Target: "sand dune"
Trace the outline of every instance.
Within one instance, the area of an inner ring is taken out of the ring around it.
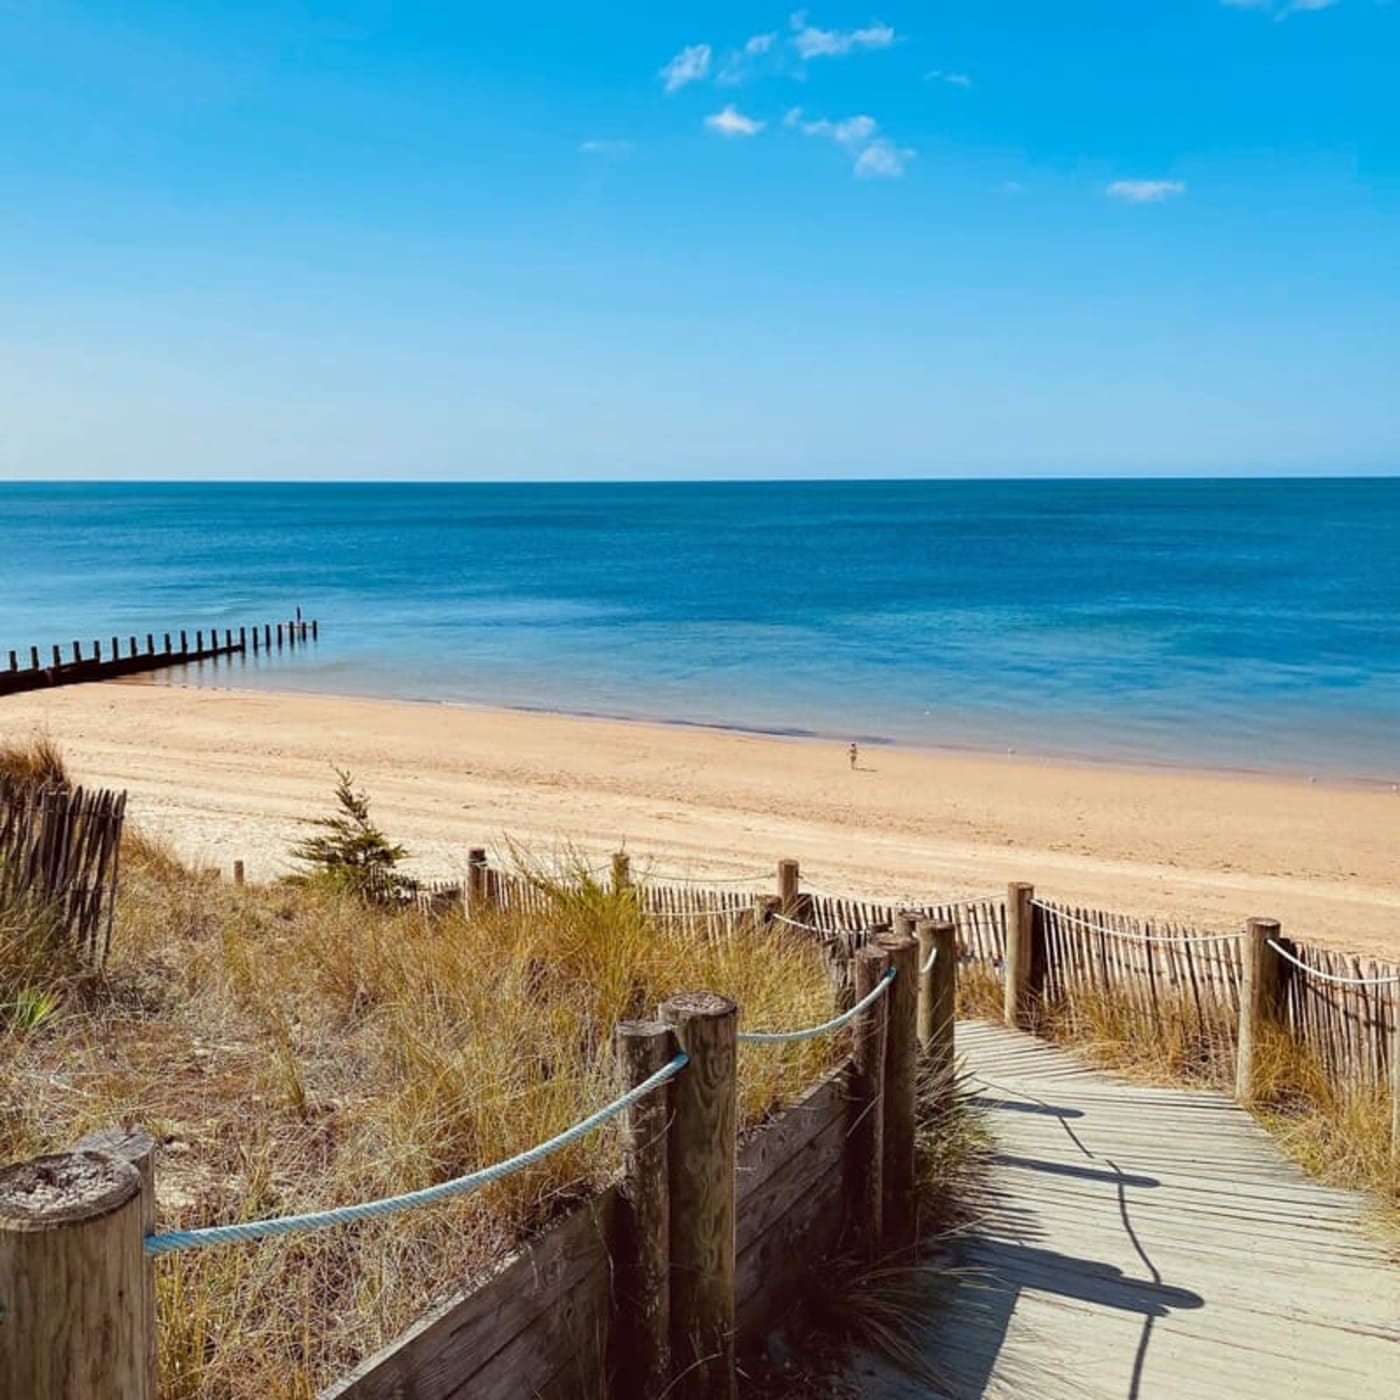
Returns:
[[[977,895],[1025,878],[1047,895],[1129,912],[1166,915],[1223,930],[1251,915],[1277,916],[1294,937],[1400,959],[1400,794],[1255,776],[1071,766],[1025,756],[989,757],[889,748],[868,749],[852,773],[843,746],[691,728],[332,697],[187,689],[148,684],[105,684],[0,699],[0,735],[44,728],[61,743],[82,779],[130,788],[136,820],[173,838],[186,855],[225,867],[242,857],[254,879],[279,874],[302,821],[327,806],[335,764],[349,767],[372,794],[381,824],[411,847],[422,873],[447,876],[461,871],[467,846],[517,839],[543,850],[567,843],[599,857],[625,843],[638,864],[685,875],[738,876],[795,856],[811,885],[842,891],[920,899]]]

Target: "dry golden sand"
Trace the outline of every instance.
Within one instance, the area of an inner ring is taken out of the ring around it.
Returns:
[[[860,770],[849,771],[844,745],[681,727],[359,699],[106,683],[0,699],[0,737],[47,729],[83,780],[130,788],[136,819],[172,839],[186,856],[225,868],[242,857],[252,879],[280,874],[303,819],[327,807],[335,764],[348,767],[371,793],[381,825],[411,848],[424,875],[456,876],[472,844],[499,845],[507,835],[542,850],[568,843],[598,858],[621,844],[660,873],[736,875],[795,856],[814,887],[901,898],[962,897],[998,890],[1010,879],[1031,880],[1046,896],[1226,929],[1252,914],[1278,917],[1295,937],[1400,960],[1400,793],[1277,778],[1068,765],[1027,756],[991,757],[891,748],[863,749]]]

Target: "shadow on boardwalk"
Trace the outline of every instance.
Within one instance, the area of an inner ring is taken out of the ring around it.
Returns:
[[[1308,1181],[1247,1114],[1218,1092],[1145,1088],[1088,1068],[1054,1047],[1000,1027],[968,1022],[959,1027],[960,1043],[1000,1150],[990,1161],[988,1202],[978,1224],[956,1250],[954,1281],[929,1299],[928,1323],[918,1343],[938,1384],[915,1380],[876,1360],[860,1359],[850,1375],[860,1394],[876,1400],[978,1396],[1099,1397],[1315,1397],[1359,1400],[1400,1394],[1400,1273],[1365,1227],[1365,1199]]]

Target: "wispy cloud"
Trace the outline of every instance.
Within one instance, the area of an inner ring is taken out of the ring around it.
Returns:
[[[1161,203],[1184,194],[1187,188],[1185,182],[1177,180],[1120,180],[1107,185],[1106,193],[1112,198],[1132,204],[1144,204]]]
[[[806,136],[830,139],[854,155],[853,171],[860,178],[897,178],[903,174],[908,163],[917,154],[912,148],[900,147],[887,138],[878,135],[878,124],[872,116],[861,114],[836,121],[824,118],[806,119],[801,107],[793,107],[784,115],[784,126]]]
[[[824,30],[809,24],[806,10],[791,14],[792,42],[802,60],[818,57],[839,57],[858,50],[870,50],[890,47],[898,36],[892,27],[876,19],[864,28],[850,30]]]
[[[1270,15],[1276,20],[1284,20],[1295,14],[1321,11],[1335,7],[1342,0],[1221,0],[1228,7],[1259,11]]]
[[[738,111],[732,103],[717,113],[707,116],[704,120],[704,124],[708,129],[726,137],[751,137],[762,131],[766,125],[764,121],[752,118]]]
[[[854,172],[858,178],[901,178],[909,162],[915,158],[916,153],[912,148],[896,146],[890,139],[881,137],[873,141],[862,150],[855,161]]]
[[[927,81],[938,81],[964,89],[971,89],[974,85],[973,80],[968,74],[935,69],[927,72],[924,76]]]
[[[752,35],[741,47],[729,51],[715,76],[715,82],[724,85],[737,85],[771,67],[771,58],[779,37],[776,31]]]
[[[607,158],[619,158],[631,154],[634,148],[633,142],[629,140],[611,139],[591,139],[580,142],[578,148],[581,153]]]
[[[709,44],[701,43],[684,47],[660,70],[659,75],[663,80],[666,92],[671,93],[692,82],[704,79],[710,71],[712,52]]]
[[[834,122],[825,118],[805,121],[801,107],[793,107],[785,114],[784,125],[808,136],[826,136],[847,147],[861,147],[873,139],[879,124],[871,117],[863,114]]]

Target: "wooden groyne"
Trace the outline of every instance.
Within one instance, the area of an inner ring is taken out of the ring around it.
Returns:
[[[224,629],[220,641],[220,629],[168,632],[158,634],[128,635],[124,654],[121,637],[113,634],[106,645],[100,637],[87,644],[75,638],[66,649],[56,642],[45,652],[38,646],[30,646],[27,658],[12,648],[7,653],[7,666],[0,670],[0,695],[152,672],[172,666],[236,656],[292,649],[318,639],[319,627],[317,620],[302,620],[299,608],[296,619]]]

